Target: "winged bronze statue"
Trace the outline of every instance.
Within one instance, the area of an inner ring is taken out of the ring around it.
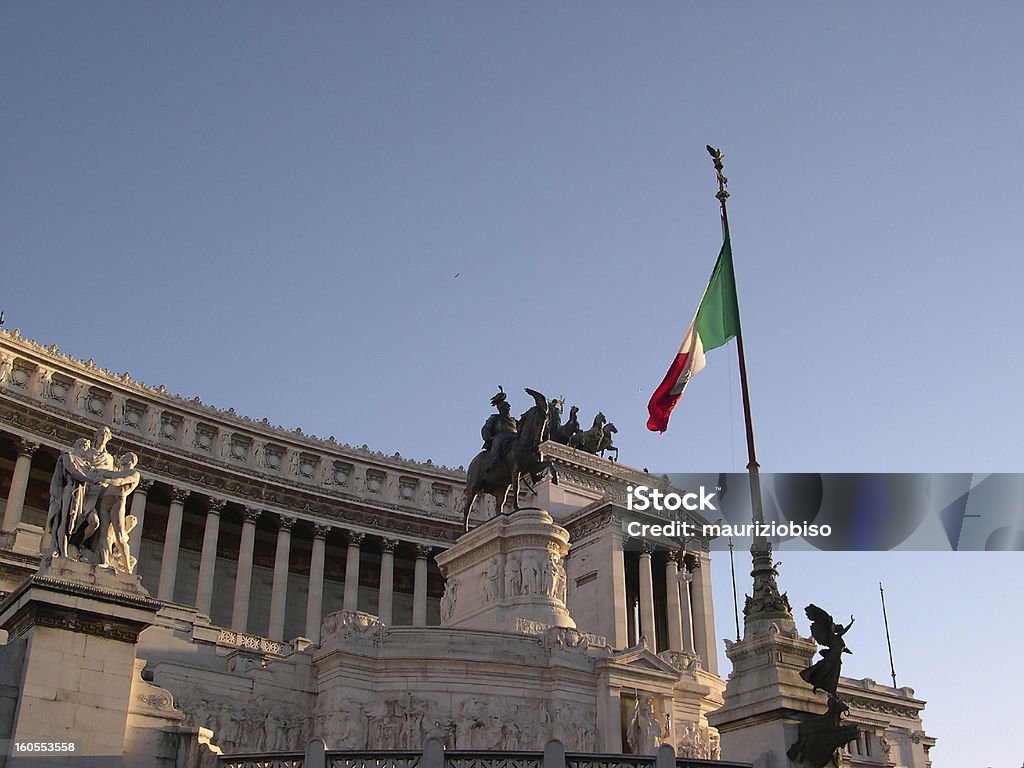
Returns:
[[[806,617],[811,621],[811,636],[819,645],[826,646],[820,653],[822,658],[814,664],[800,672],[801,677],[816,691],[820,689],[835,697],[840,676],[843,653],[852,653],[845,644],[844,636],[854,623],[854,618],[851,614],[851,622],[845,626],[836,623],[830,614],[812,603],[805,608]]]

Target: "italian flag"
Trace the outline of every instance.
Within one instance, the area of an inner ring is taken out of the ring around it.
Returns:
[[[723,345],[740,333],[740,323],[730,242],[726,236],[713,271],[695,315],[684,337],[679,350],[666,375],[649,402],[648,408],[650,416],[646,425],[650,431],[664,432],[667,428],[670,415],[690,378],[705,367],[705,352]]]

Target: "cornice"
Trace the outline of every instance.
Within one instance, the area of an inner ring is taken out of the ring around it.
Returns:
[[[565,468],[576,473],[601,478],[603,485],[614,484],[618,485],[641,484],[667,491],[671,486],[666,475],[654,475],[636,468],[554,442],[549,441],[542,444],[541,451],[546,458],[551,458],[559,468]]]
[[[257,420],[235,413],[234,408],[222,409],[203,403],[199,397],[188,399],[171,392],[163,385],[154,387],[133,379],[128,371],[120,374],[98,367],[92,359],[84,361],[59,351],[57,345],[46,346],[22,337],[18,328],[11,331],[0,329],[0,351],[5,349],[19,357],[71,378],[88,381],[91,385],[116,391],[125,396],[151,401],[162,408],[175,410],[203,421],[219,422],[257,437],[311,452],[330,453],[335,459],[369,463],[386,467],[397,472],[415,473],[460,485],[466,481],[464,468],[452,468],[435,464],[429,459],[423,462],[371,450],[365,445],[358,447],[338,442],[332,437],[324,438],[304,433],[300,427],[290,430],[278,425],[271,425],[268,419]]]
[[[305,485],[187,453],[178,448],[140,439],[135,435],[118,430],[113,439],[127,446],[138,455],[143,474],[173,485],[188,487],[208,496],[226,497],[243,505],[268,507],[275,512],[298,515],[311,521],[328,520],[344,526],[351,524],[368,528],[381,535],[404,534],[404,539],[452,542],[463,532],[456,515],[449,514],[450,518],[426,517],[423,510],[379,500],[371,501],[324,486]],[[6,390],[0,392],[0,420],[60,450],[64,449],[89,431],[92,425],[78,423],[77,418]]]

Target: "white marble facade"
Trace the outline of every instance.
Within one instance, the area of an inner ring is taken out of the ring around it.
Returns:
[[[143,481],[126,502],[138,522],[130,537],[142,584],[161,605],[152,626],[139,635],[125,745],[154,759],[167,757],[151,733],[189,727],[225,752],[297,749],[311,736],[323,736],[333,748],[412,748],[432,734],[453,747],[473,749],[533,749],[555,735],[574,751],[631,751],[629,732],[640,712],[658,721],[656,743],[669,742],[688,755],[712,757],[718,748],[705,714],[721,705],[724,682],[717,674],[707,543],[693,540],[683,552],[667,547],[642,550],[622,534],[623,499],[627,483],[663,481],[621,465],[560,446],[548,446],[561,474],[558,487],[543,482],[524,503],[543,508],[550,536],[541,544],[526,536],[466,565],[447,556],[462,533],[458,514],[465,472],[392,456],[252,420],[153,388],[0,330],[0,591],[8,594],[39,563],[49,478],[59,454],[104,423],[112,429],[111,451],[137,453]],[[0,687],[0,738],[7,705],[11,688]],[[493,506],[481,506],[478,523],[493,514]]]
[[[545,448],[559,469],[560,485],[543,482],[521,502],[539,509],[479,526],[460,542],[463,471],[352,447],[189,401],[0,330],[0,602],[40,566],[51,478],[60,454],[104,424],[112,428],[111,453],[137,453],[142,478],[125,508],[138,522],[129,537],[141,584],[155,600],[152,625],[138,636],[133,655],[101,638],[106,628],[74,630],[53,647],[76,670],[55,672],[16,641],[0,646],[0,740],[14,727],[43,739],[49,722],[24,723],[18,712],[27,671],[34,696],[53,687],[78,698],[101,671],[125,701],[121,713],[103,702],[79,704],[84,718],[120,724],[88,741],[111,751],[121,742],[125,767],[175,764],[208,765],[217,753],[299,750],[310,737],[323,737],[333,749],[416,749],[432,735],[453,749],[538,749],[550,738],[560,738],[570,751],[645,752],[669,742],[682,757],[717,758],[729,741],[741,759],[755,760],[765,747],[755,725],[731,732],[716,663],[708,542],[691,541],[682,549],[630,541],[623,532],[624,495],[627,484],[664,482],[636,470],[554,444]],[[935,739],[924,733],[914,691],[843,678],[841,691],[862,734],[843,755],[849,765],[895,764],[926,768]],[[477,524],[493,515],[493,506],[481,506]]]

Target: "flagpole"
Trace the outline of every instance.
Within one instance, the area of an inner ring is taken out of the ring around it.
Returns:
[[[745,630],[756,634],[765,629],[772,623],[780,624],[780,628],[795,628],[787,595],[778,593],[777,574],[773,559],[771,544],[766,537],[760,535],[760,526],[765,524],[758,465],[756,455],[741,323],[736,335],[739,371],[744,412],[748,458],[747,467],[750,485],[753,522],[755,526],[755,535],[751,546],[753,587],[753,597],[746,596],[744,615]],[[723,238],[731,244],[727,206],[729,195],[727,188],[728,179],[723,172],[724,153],[708,144],[707,149],[712,158],[719,187],[716,197],[720,201]]]
[[[882,582],[879,582],[879,586],[881,599],[886,637],[888,649],[891,671],[891,675],[893,683],[893,688],[897,687],[892,651],[890,635],[885,602]]]

